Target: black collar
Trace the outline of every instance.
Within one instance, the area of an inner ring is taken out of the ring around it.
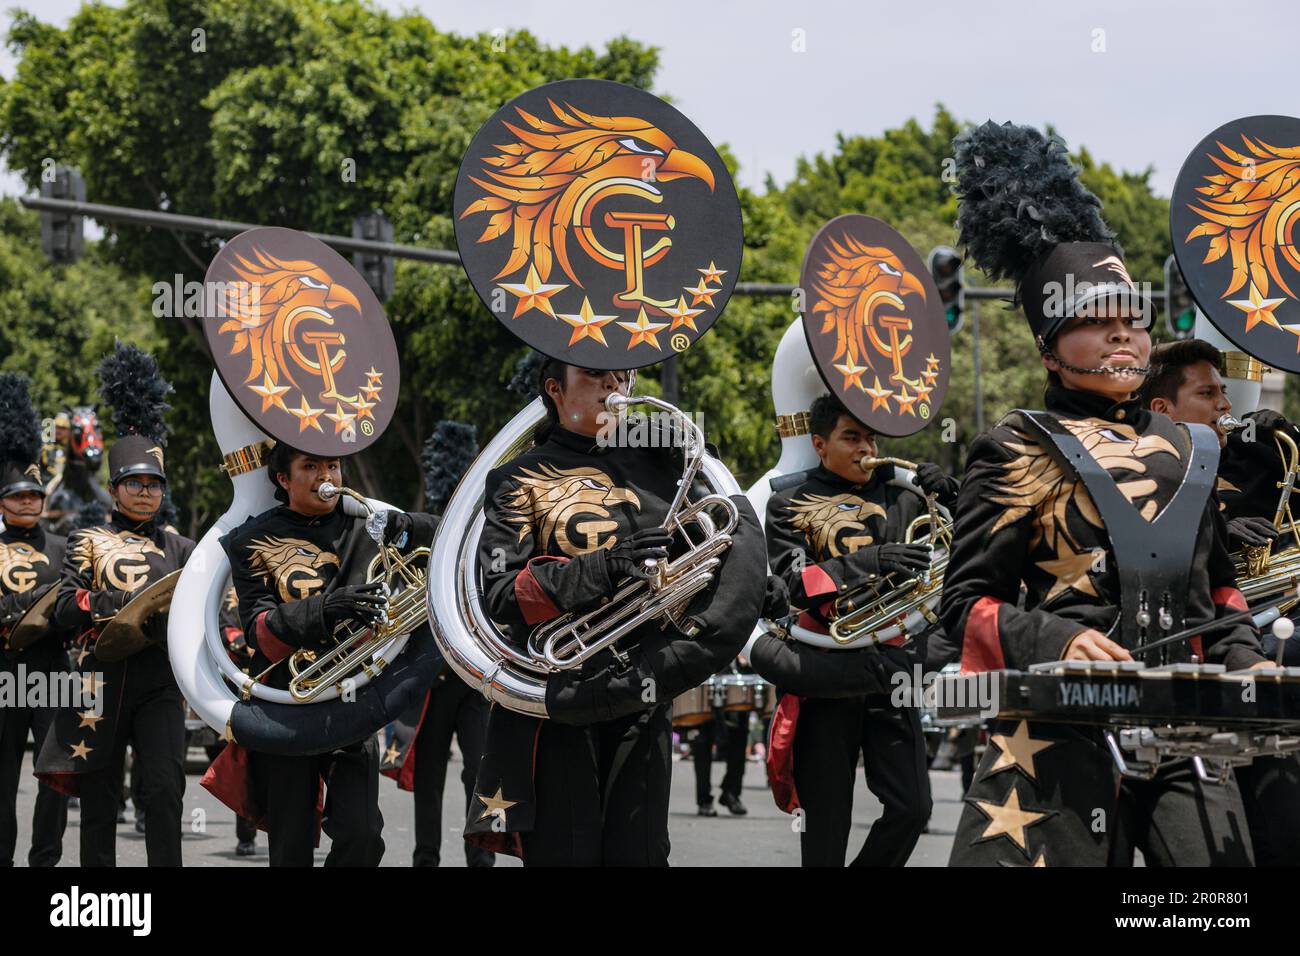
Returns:
[[[278,506],[275,512],[278,517],[290,523],[305,527],[310,527],[329,524],[344,514],[342,499],[331,512],[321,515],[305,515],[294,510],[286,504]]]
[[[3,532],[5,538],[36,543],[39,551],[43,537],[43,531],[39,521],[30,528],[25,528],[6,523]]]
[[[854,482],[826,468],[824,464],[820,464],[812,471],[812,477],[833,488],[858,491],[870,489],[889,481],[893,476],[895,467],[891,464],[883,464],[874,469],[868,480],[863,482]]]
[[[1072,418],[1093,418],[1130,425],[1142,431],[1150,421],[1150,414],[1136,398],[1119,402],[1112,401],[1109,397],[1091,392],[1072,389],[1057,385],[1049,385],[1045,394],[1045,409],[1054,415]]]
[[[157,530],[156,518],[152,518],[142,522],[135,522],[115,508],[111,513],[110,524],[116,531],[128,531],[146,537],[153,538]]]
[[[584,454],[597,454],[603,450],[595,437],[581,435],[558,425],[552,428],[547,441],[552,441],[567,449]]]

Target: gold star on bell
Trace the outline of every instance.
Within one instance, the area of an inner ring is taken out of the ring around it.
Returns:
[[[1249,331],[1262,322],[1275,328],[1281,327],[1272,313],[1276,306],[1284,302],[1286,298],[1265,298],[1255,284],[1251,282],[1247,299],[1228,300],[1228,304],[1238,308],[1246,314],[1246,324],[1245,331]]]
[[[559,314],[557,317],[574,327],[568,344],[571,346],[588,337],[603,346],[609,347],[603,332],[603,327],[615,319],[616,315],[596,315],[588,299],[585,295],[578,314]]]
[[[928,383],[923,385],[918,382],[915,387],[916,398],[923,402],[927,402],[933,390],[933,383]]]
[[[364,418],[369,418],[374,420],[374,416],[371,410],[376,404],[358,396],[357,400],[350,403],[355,411],[357,419]]]
[[[1036,754],[1054,745],[1055,741],[1030,738],[1028,721],[1020,721],[1012,735],[998,734],[991,735],[991,741],[1001,750],[998,757],[987,773],[991,775],[1007,769],[1018,768],[1031,780],[1036,780],[1036,771],[1034,760]]]
[[[639,312],[636,322],[617,322],[619,326],[633,334],[628,345],[629,350],[643,342],[650,344],[655,350],[660,348],[656,337],[656,333],[667,327],[669,323],[656,323],[650,322],[643,306]]]
[[[893,394],[892,390],[882,388],[881,384],[877,375],[874,380],[874,386],[870,389],[865,389],[865,392],[872,397],[872,404],[871,411],[875,411],[878,407],[883,407],[887,412],[890,411],[889,399]]]
[[[337,434],[349,426],[358,417],[354,414],[349,414],[344,412],[340,404],[336,402],[336,410],[332,413],[327,413],[326,417],[335,423],[335,434]]]
[[[861,380],[862,373],[869,370],[869,366],[858,366],[851,357],[847,363],[837,364],[833,367],[844,375],[843,388],[846,390],[855,385],[861,390],[865,390]]]
[[[937,372],[940,365],[940,361],[932,352],[926,357],[927,371]]]
[[[482,821],[490,817],[500,813],[503,819],[506,812],[511,807],[517,804],[517,801],[511,801],[503,799],[502,789],[499,785],[496,794],[488,798],[480,794],[474,795],[486,807],[477,820]]]
[[[904,384],[901,392],[895,399],[899,406],[899,414],[906,413],[916,416],[915,405],[918,400],[918,396],[908,394],[906,384]]]
[[[979,840],[984,840],[1002,836],[1006,837],[1028,856],[1025,831],[1029,827],[1049,817],[1049,813],[1021,809],[1017,788],[1013,780],[1012,786],[1004,803],[1000,805],[992,802],[977,800],[970,801],[990,820]]]
[[[389,745],[384,754],[383,762],[391,764],[395,762],[400,752],[395,742]]]
[[[675,306],[665,308],[664,312],[671,317],[671,326],[669,331],[675,331],[679,326],[684,325],[693,331],[698,331],[694,321],[696,316],[703,314],[704,310],[691,309],[686,305],[684,296],[680,296]]]
[[[70,756],[75,759],[87,759],[90,752],[96,748],[88,747],[84,741],[73,745],[70,749]]]
[[[261,397],[262,401],[260,412],[264,413],[273,406],[277,407],[284,411],[289,411],[285,405],[282,397],[284,393],[290,390],[290,386],[280,386],[273,383],[268,373],[264,373],[263,385],[248,385],[249,389]]]
[[[721,276],[725,275],[728,270],[718,270],[714,261],[711,260],[709,267],[706,269],[697,269],[702,275],[702,281],[708,283],[721,281]]]
[[[525,283],[501,283],[499,287],[519,297],[512,318],[517,318],[523,313],[535,308],[553,318],[557,318],[549,298],[567,288],[567,284],[546,284],[542,282],[534,265],[530,265]]]
[[[300,407],[296,409],[289,409],[290,413],[300,419],[299,432],[303,432],[308,426],[313,427],[318,431],[324,432],[318,421],[318,417],[326,410],[322,408],[312,408],[306,403],[304,395],[300,400]]]
[[[369,400],[373,402],[377,400],[382,390],[382,385],[368,385],[360,388],[359,391]]]
[[[102,715],[95,715],[92,709],[84,712],[79,712],[80,722],[78,729],[89,727],[93,733],[97,728],[97,724],[100,720],[104,719]]]
[[[377,383],[381,382],[383,373],[376,370],[372,364],[369,370],[365,374],[368,380],[367,385],[372,386]]]
[[[1055,579],[1043,603],[1049,602],[1058,594],[1068,589],[1073,589],[1080,593],[1098,596],[1090,578],[1089,572],[1095,559],[1095,553],[1091,551],[1077,553],[1061,540],[1066,553],[1063,557],[1058,549],[1056,559],[1036,562],[1037,566]]]
[[[711,288],[706,285],[706,281],[702,278],[696,288],[686,287],[682,287],[686,292],[690,293],[693,297],[691,304],[693,306],[700,304],[701,300],[711,307],[715,305],[711,297],[722,290]]]

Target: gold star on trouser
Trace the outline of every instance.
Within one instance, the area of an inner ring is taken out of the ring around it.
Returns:
[[[991,735],[991,740],[1001,751],[997,759],[988,770],[988,776],[1016,766],[1032,780],[1036,780],[1034,758],[1037,753],[1054,745],[1055,741],[1035,739],[1029,736],[1028,721],[1020,721],[1013,735],[997,734]]]
[[[71,749],[71,758],[87,759],[89,753],[96,749],[86,745],[84,741],[74,745]]]
[[[504,821],[506,811],[518,802],[503,799],[502,788],[498,787],[497,793],[489,798],[480,794],[475,795],[485,808],[478,819],[482,821],[499,813]]]
[[[399,750],[395,743],[393,743],[385,750],[383,762],[386,763],[394,763],[399,755]]]
[[[80,722],[78,729],[89,727],[93,733],[97,728],[97,724],[100,720],[104,719],[102,715],[96,715],[91,709],[84,712],[79,712]]]
[[[1000,805],[992,802],[977,800],[970,801],[989,818],[989,822],[979,840],[985,840],[1004,835],[1028,856],[1025,829],[1047,818],[1049,813],[1029,810],[1022,810],[1014,779],[1011,788],[1004,803]]]

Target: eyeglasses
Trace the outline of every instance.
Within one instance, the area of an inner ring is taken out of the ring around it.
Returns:
[[[163,494],[164,486],[162,482],[155,481],[147,483],[135,478],[130,478],[125,480],[121,483],[127,492],[134,495],[145,493],[151,496],[155,496],[159,497]]]

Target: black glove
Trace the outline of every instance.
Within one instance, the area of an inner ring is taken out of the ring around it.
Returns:
[[[774,575],[769,574],[767,578],[765,594],[761,612],[763,618],[769,620],[779,620],[790,615],[789,590],[784,580]]]
[[[1258,516],[1244,516],[1227,521],[1227,528],[1230,550],[1237,551],[1244,547],[1255,547],[1267,544],[1278,536],[1278,531],[1270,520]]]
[[[913,482],[926,494],[933,494],[939,504],[949,508],[956,503],[960,484],[957,479],[945,473],[937,464],[927,462],[918,464]]]
[[[333,629],[342,621],[350,619],[371,626],[382,617],[386,603],[383,582],[372,582],[361,585],[347,585],[337,588],[324,597],[324,615],[327,626]]]
[[[911,576],[919,575],[930,567],[931,553],[928,545],[888,543],[881,545],[861,548],[850,556],[850,562],[865,574],[881,576],[896,572]]]
[[[642,565],[648,559],[667,559],[668,549],[672,542],[672,536],[662,527],[640,530],[618,542],[607,553],[606,560],[611,580],[616,583],[630,577],[645,579],[648,575]]]
[[[414,523],[407,513],[389,509],[385,513],[387,519],[383,535],[384,544],[402,547],[409,541],[409,533]],[[404,534],[408,535],[407,541],[401,540]]]
[[[1258,431],[1271,431],[1281,427],[1286,427],[1290,424],[1285,417],[1278,411],[1270,409],[1262,409],[1245,415],[1246,420],[1254,421]]]

